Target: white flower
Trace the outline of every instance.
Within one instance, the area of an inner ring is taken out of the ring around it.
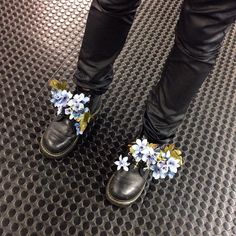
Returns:
[[[117,170],[120,170],[122,168],[126,171],[130,170],[129,169],[128,166],[131,164],[126,161],[128,161],[128,157],[124,157],[123,159],[121,154],[119,157],[119,160],[114,163],[117,165]]]
[[[164,161],[160,161],[158,162],[154,165],[151,165],[150,169],[153,171],[152,176],[156,179],[160,179],[158,178],[164,179],[168,174],[168,166]]]
[[[156,157],[154,149],[150,147],[148,147],[145,149],[146,153],[146,154],[142,156],[142,161],[146,162],[147,166],[149,166],[151,164],[155,164],[156,162]]]
[[[159,166],[157,165],[153,165],[149,168],[153,171],[152,175],[154,178],[155,179],[159,179],[161,176],[161,170]]]
[[[147,139],[142,139],[144,140],[137,139],[136,141],[137,145],[141,147],[141,146],[146,147],[148,143]]]
[[[71,99],[68,103],[68,107],[69,105],[74,111],[78,111],[84,109],[84,104],[82,103],[77,102],[75,99]]]
[[[51,91],[52,97],[52,99],[50,100],[54,105],[54,106],[58,108],[57,113],[58,114],[60,114],[62,111],[64,107],[66,107],[68,102],[72,97],[73,96],[72,93],[65,90],[53,90]]]
[[[179,162],[179,161],[171,157],[171,159],[170,157],[167,161],[167,164],[169,168],[172,173],[177,173],[177,168],[180,167]]]
[[[77,103],[81,103],[85,104],[90,101],[90,98],[85,96],[85,94],[81,93],[79,95],[77,94],[74,95],[74,99]]]
[[[84,97],[86,96],[82,93],[80,94],[75,94],[72,99],[69,100],[67,104],[68,106],[69,107],[65,109],[65,114],[68,115],[69,115],[69,119],[77,119],[82,115],[87,112],[89,112],[89,108],[85,106],[85,102],[86,103],[91,99],[88,97]]]
[[[131,147],[134,151],[132,154],[136,161],[137,162],[138,162],[143,159],[146,154],[147,156],[149,152],[147,144],[148,144],[148,143],[147,139],[142,140],[138,139],[136,140],[136,144]]]

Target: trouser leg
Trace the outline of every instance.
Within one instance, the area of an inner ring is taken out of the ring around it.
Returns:
[[[113,64],[122,49],[134,19],[136,11],[141,1],[139,0],[93,0],[89,13],[86,27],[77,65],[77,68],[74,77],[78,86],[89,90],[94,94],[103,94],[108,89],[113,77]]]
[[[230,24],[234,22],[236,18],[236,0],[186,0],[183,4],[179,20],[176,28],[175,43],[165,65],[160,81],[152,89],[148,98],[146,109],[144,116],[144,133],[150,141],[162,143],[168,142],[173,138],[178,127],[183,120],[189,105],[193,97],[197,92],[215,63],[216,57],[225,34]]]

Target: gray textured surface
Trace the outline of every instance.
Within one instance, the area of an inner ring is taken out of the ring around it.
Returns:
[[[38,149],[38,143],[43,132],[54,116],[54,109],[49,103],[49,90],[46,82],[52,78],[71,80],[76,63],[90,1],[19,1],[5,1],[1,2],[0,26],[1,32],[0,37],[0,129],[1,133],[0,146],[0,235],[150,235],[190,235],[231,236],[236,234],[236,119],[236,65],[235,61],[236,47],[236,26],[232,27],[226,38],[214,69],[194,99],[184,121],[177,134],[176,143],[185,153],[185,165],[174,180],[153,182],[145,198],[140,200],[127,209],[120,209],[109,204],[105,197],[105,186],[114,169],[113,162],[135,135],[142,115],[145,100],[152,85],[157,81],[173,42],[174,29],[178,15],[179,1],[147,0],[141,6],[127,43],[115,64],[116,73],[114,81],[104,98],[104,106],[96,122],[89,129],[85,140],[79,143],[77,150],[61,161],[44,160]]]

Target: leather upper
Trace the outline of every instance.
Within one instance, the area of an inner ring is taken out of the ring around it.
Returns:
[[[138,168],[132,168],[128,171],[127,171],[122,170],[115,172],[113,176],[111,178],[109,186],[109,192],[112,196],[118,200],[129,200],[133,198],[138,195],[143,188],[146,182],[148,177],[149,171],[141,172],[140,170],[142,169]]]
[[[63,151],[68,147],[69,147],[72,142],[77,138],[75,128],[72,121],[65,117],[61,119],[62,120],[52,122],[49,126],[45,132],[43,136],[43,141],[42,139],[43,144],[47,150],[53,153],[58,153]]]

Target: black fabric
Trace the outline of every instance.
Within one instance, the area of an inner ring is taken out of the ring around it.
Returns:
[[[184,118],[189,105],[192,99],[208,75],[214,64],[222,41],[227,30],[231,23],[235,22],[236,14],[236,0],[208,0],[204,1],[190,0],[183,3],[182,8],[176,30],[175,42],[162,73],[160,80],[152,89],[148,99],[143,121],[144,127],[144,135],[148,137],[149,141],[163,143],[169,142],[174,137],[176,130]],[[79,86],[90,89],[93,93],[98,94],[105,93],[112,81],[113,72],[112,68],[114,61],[124,45],[126,38],[133,21],[136,10],[140,3],[139,1],[132,1],[128,4],[124,1],[119,0],[113,1],[104,0],[102,1],[93,1],[89,14],[85,33],[78,62],[77,70],[74,76]]]
[[[100,0],[94,0],[92,3],[89,13],[86,27],[78,62],[77,69],[74,76],[78,86],[89,89],[95,94],[101,94],[105,93],[113,79],[113,64],[122,49],[129,31],[134,19],[135,12],[141,1],[133,0],[128,2],[123,0],[118,1]]]
[[[159,82],[152,90],[148,99],[147,106],[144,117],[144,134],[149,137],[150,141],[168,142],[170,138],[174,137],[176,130],[183,120],[189,105],[192,99],[206,78],[211,69],[215,63],[216,57],[225,34],[229,25],[236,19],[236,1],[232,0],[221,1],[215,0],[198,1],[185,1],[182,8],[176,30],[176,34],[175,43],[164,68],[162,76]]]

